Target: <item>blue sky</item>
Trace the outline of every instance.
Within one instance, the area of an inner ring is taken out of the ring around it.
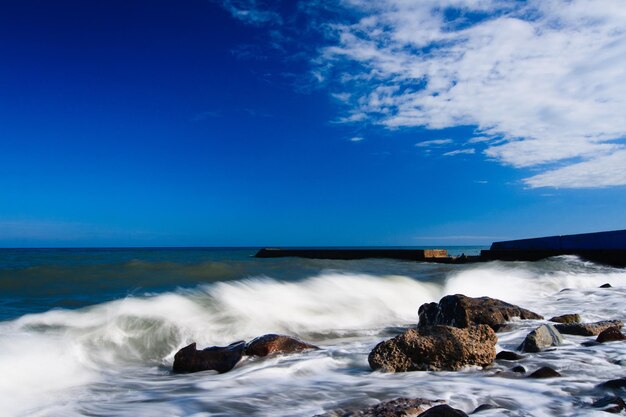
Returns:
[[[408,2],[399,0],[239,1],[14,1],[5,1],[0,19],[0,246],[105,246],[424,245],[489,244],[492,240],[626,228],[626,13],[620,0],[574,1],[457,0]]]

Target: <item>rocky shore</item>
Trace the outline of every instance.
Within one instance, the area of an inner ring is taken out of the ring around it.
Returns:
[[[605,320],[583,324],[579,314],[574,313],[553,317],[549,320],[530,310],[489,297],[472,298],[461,294],[444,296],[438,303],[427,303],[419,307],[417,325],[390,339],[381,341],[369,352],[368,361],[372,371],[387,372],[443,371],[454,372],[468,369],[478,372],[491,369],[495,363],[510,367],[509,371],[498,371],[495,376],[532,379],[561,378],[567,370],[554,369],[549,363],[535,369],[527,369],[521,364],[531,355],[553,350],[557,351],[566,341],[565,335],[592,337],[581,342],[581,346],[591,347],[605,343],[623,342],[626,338],[621,330],[623,323],[618,320]],[[304,354],[319,347],[285,335],[267,334],[247,342],[238,341],[226,346],[213,346],[198,351],[194,342],[178,351],[174,358],[173,373],[187,373],[206,371],[227,372],[237,366],[244,357],[262,358],[275,355]],[[401,397],[361,408],[331,410],[318,417],[395,416],[454,417],[473,415],[497,415],[498,405],[485,403],[473,410],[454,409],[441,399],[413,398]],[[626,405],[621,397],[626,389],[626,377],[607,381],[593,388],[594,402],[579,406],[610,413],[620,413],[626,409]],[[522,320],[536,321],[537,327],[530,331],[515,352],[503,350],[497,353],[498,333],[505,332],[510,324]]]

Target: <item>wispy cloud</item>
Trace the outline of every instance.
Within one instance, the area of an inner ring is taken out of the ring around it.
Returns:
[[[469,148],[467,149],[459,149],[447,152],[442,155],[447,156],[466,155],[467,155],[476,153],[474,148]]]
[[[361,136],[355,136],[351,138],[348,140],[351,142],[360,142],[364,140],[365,139]]]
[[[270,23],[277,24],[282,24],[283,20],[279,13],[269,9],[263,4],[256,0],[222,0],[221,2],[222,6],[232,14],[232,16],[246,23],[251,24],[258,25]]]
[[[352,92],[345,114],[339,120],[345,122],[369,120],[392,129],[417,126],[436,129],[465,125],[477,126],[480,137],[474,143],[484,142],[487,156],[514,167],[532,167],[543,172],[524,180],[529,187],[602,187],[626,184],[626,147],[616,141],[626,136],[626,9],[622,0],[531,0],[523,2],[504,0],[426,0],[415,2],[400,0],[350,0],[344,4],[362,17],[358,20],[335,25],[330,42],[317,61],[323,80],[334,80],[337,90]]]
[[[419,142],[414,145],[417,147],[425,147],[438,146],[447,145],[453,143],[453,139],[433,139],[435,140],[430,140]]]

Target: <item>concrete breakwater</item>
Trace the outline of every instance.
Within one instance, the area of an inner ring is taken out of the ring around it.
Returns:
[[[330,249],[304,248],[289,248],[285,249],[273,248],[266,248],[259,250],[255,256],[259,258],[269,258],[296,257],[314,259],[327,259],[350,260],[376,258],[426,262],[457,264],[475,262],[484,262],[494,260],[517,261],[535,261],[559,255],[575,255],[594,262],[619,267],[626,267],[626,230],[613,231],[571,235],[555,236],[527,239],[493,242],[489,250],[482,250],[480,256],[449,256],[445,249],[390,249],[334,248]]]

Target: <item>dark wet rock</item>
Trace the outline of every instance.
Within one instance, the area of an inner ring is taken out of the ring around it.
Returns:
[[[626,339],[626,336],[616,327],[610,327],[600,333],[596,339],[596,342],[600,343],[604,343],[614,341],[622,341]]]
[[[565,315],[556,316],[549,319],[549,321],[563,324],[576,323],[580,323],[581,319],[579,314],[563,314]]]
[[[607,320],[591,323],[581,323],[559,324],[554,325],[562,334],[566,334],[584,336],[596,336],[603,331],[609,328],[614,327],[619,328],[623,327],[623,323],[619,320]]]
[[[245,355],[263,357],[275,354],[284,354],[300,352],[304,350],[314,349],[315,350],[319,349],[318,347],[288,336],[272,334],[268,334],[254,339],[245,346]]]
[[[587,347],[591,347],[599,345],[600,343],[594,340],[590,340],[592,341],[586,341],[581,343],[582,346]]]
[[[612,288],[612,286],[608,283],[606,283],[602,285],[598,288]]]
[[[562,375],[561,374],[552,368],[547,366],[538,369],[528,376],[530,378],[534,378],[539,379],[548,378],[559,377]]]
[[[522,366],[516,366],[512,368],[511,371],[517,373],[526,373],[526,369]]]
[[[601,388],[614,390],[626,388],[626,378],[620,378],[618,379],[610,380],[599,385]]]
[[[392,400],[383,402],[379,404],[363,409],[349,411],[343,410],[336,410],[314,417],[404,417],[421,415],[425,411],[434,406],[442,404],[442,400],[435,401],[418,398],[399,398]]]
[[[431,303],[423,304],[418,310],[419,318],[418,327],[437,325],[445,325],[463,328],[473,325],[486,324],[496,331],[516,316],[522,319],[542,319],[543,317],[535,313],[512,304],[488,297],[473,298],[458,294],[445,296],[438,303]]]
[[[440,405],[433,407],[429,409],[425,412],[418,415],[421,417],[468,417],[468,415],[462,411],[451,407],[445,404],[444,405]]]
[[[605,412],[612,413],[619,413],[626,408],[626,404],[623,399],[617,396],[606,396],[595,401],[592,405],[594,408],[598,408]]]
[[[554,326],[550,324],[545,324],[540,326],[528,334],[518,349],[524,352],[539,352],[544,349],[549,347],[561,345],[563,343],[563,339],[558,330],[556,330]]]
[[[195,342],[181,349],[175,354],[173,368],[173,372],[180,373],[189,373],[210,370],[214,370],[220,373],[228,372],[238,363],[242,356],[245,348],[245,341],[239,341],[224,347],[214,346],[201,350],[197,350]]]
[[[495,409],[500,408],[496,406],[491,404],[482,404],[472,411],[470,414],[475,414],[479,413],[483,411]]]
[[[496,360],[502,360],[513,361],[520,360],[525,358],[526,357],[515,352],[507,351],[500,351],[496,356]]]
[[[392,339],[379,343],[369,354],[368,360],[372,369],[394,372],[438,370],[447,370],[454,371],[470,365],[486,366],[492,363],[496,356],[495,347],[497,338],[494,332],[489,326],[479,325],[461,329],[449,326],[432,326],[410,329]]]

